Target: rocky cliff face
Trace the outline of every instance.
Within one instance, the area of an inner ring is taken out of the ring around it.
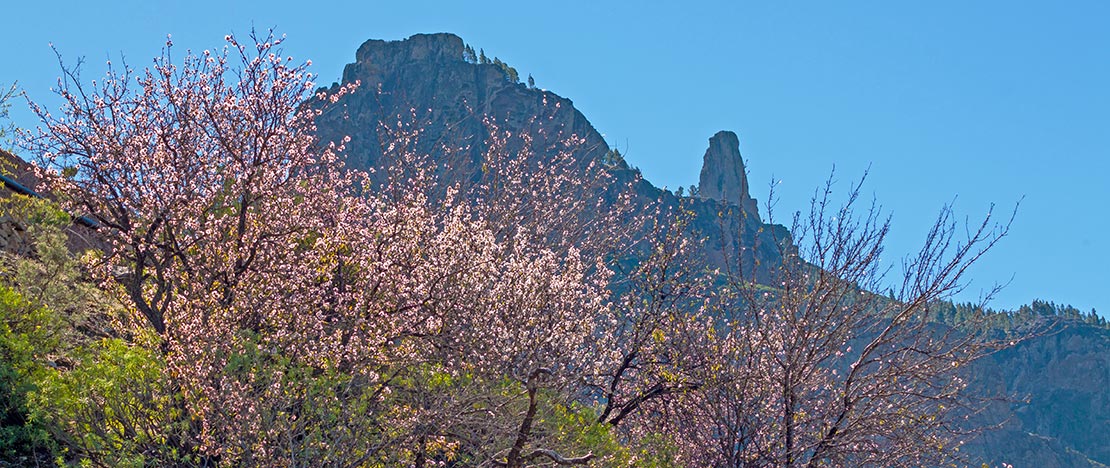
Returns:
[[[22,256],[30,253],[32,248],[29,235],[26,231],[24,226],[6,210],[0,210],[0,251]],[[0,150],[0,174],[12,181],[26,188],[34,189],[37,183],[30,165],[21,159],[3,150]],[[0,199],[11,196],[16,192],[5,183],[0,183]]]
[[[730,131],[720,131],[709,140],[709,147],[705,154],[698,187],[700,196],[704,198],[718,200],[741,208],[751,216],[758,218],[757,203],[750,195],[746,172],[743,160],[739,150],[739,140],[736,134]]]
[[[1006,461],[1017,467],[1096,467],[1110,465],[1110,330],[1074,321],[1064,321],[1048,333],[991,356],[978,367],[976,378],[977,386],[993,388],[1017,398],[1013,403],[994,408],[993,420],[1004,423],[1000,431],[988,434],[968,448],[997,461]]]

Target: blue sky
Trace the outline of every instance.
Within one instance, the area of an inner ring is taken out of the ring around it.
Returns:
[[[993,201],[1003,213],[1024,197],[1010,236],[969,273],[974,282],[961,298],[972,299],[995,282],[1011,282],[992,305],[1010,308],[1039,297],[1110,315],[1110,218],[1104,205],[1110,196],[1110,3],[1098,1],[1051,2],[957,1],[911,2],[706,2],[679,6],[671,2],[286,2],[145,1],[8,3],[3,8],[6,20],[0,30],[0,84],[18,80],[33,98],[49,103],[59,67],[48,43],[53,43],[69,63],[84,56],[88,79],[101,74],[104,60],[124,55],[133,67],[146,66],[172,32],[177,48],[219,48],[224,34],[273,27],[288,35],[287,53],[313,61],[321,83],[335,81],[364,39],[399,39],[418,32],[450,32],[536,78],[537,85],[567,97],[656,185],[674,187],[696,183],[708,137],[722,128],[738,132],[755,198],[764,200],[769,182],[778,180],[778,219],[805,207],[813,188],[826,178],[835,163],[839,180],[850,181],[872,168],[865,190],[895,215],[886,259],[893,262],[916,247],[941,205],[954,200],[957,212],[978,220]],[[19,126],[36,125],[21,107],[11,113]]]

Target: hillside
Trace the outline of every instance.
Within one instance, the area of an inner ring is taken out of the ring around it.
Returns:
[[[987,434],[969,448],[997,461],[1009,456],[1016,466],[1110,466],[1110,403],[1110,330],[1071,319],[1063,319],[1044,335],[1000,352],[981,363],[977,371],[977,384],[1013,395],[1016,401],[1006,405],[996,405],[990,417],[1003,424],[999,431]]]

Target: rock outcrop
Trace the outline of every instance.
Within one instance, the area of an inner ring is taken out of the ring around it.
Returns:
[[[29,163],[10,153],[0,149],[0,179],[0,252],[23,256],[33,253],[33,239],[19,216],[14,216],[4,204],[6,198],[14,195],[52,198],[49,193],[38,193],[42,188],[34,169]],[[79,252],[92,248],[102,249],[107,247],[95,233],[95,222],[88,217],[76,216],[72,225],[65,228],[69,236],[67,244],[72,251]]]
[[[32,167],[21,159],[5,151],[0,150],[0,175],[4,176],[6,180],[0,182],[0,198],[5,198],[17,193],[8,185],[7,180],[26,188],[34,187],[37,182],[34,177]],[[0,252],[4,252],[22,256],[30,253],[32,248],[29,235],[23,225],[6,210],[0,210]]]
[[[698,187],[701,198],[718,200],[741,208],[749,215],[758,219],[757,203],[750,195],[745,166],[739,150],[739,140],[736,134],[730,131],[720,131],[709,140],[709,147],[705,154]]]

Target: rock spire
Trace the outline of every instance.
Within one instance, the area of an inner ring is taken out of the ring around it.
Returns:
[[[716,200],[740,207],[750,216],[754,216],[758,219],[757,203],[755,199],[751,198],[743,160],[739,150],[739,140],[736,134],[730,131],[720,131],[709,139],[709,147],[704,156],[703,166],[700,174],[699,191],[701,197]]]

